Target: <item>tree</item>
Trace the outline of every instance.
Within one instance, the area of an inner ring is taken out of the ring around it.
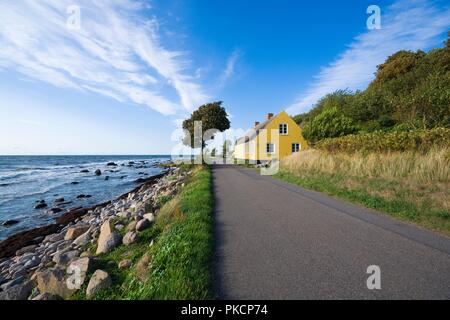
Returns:
[[[222,132],[230,128],[230,122],[228,118],[228,115],[224,107],[222,107],[222,101],[217,101],[219,102],[214,102],[205,104],[201,106],[196,110],[192,114],[190,118],[185,120],[182,125],[183,129],[187,130],[189,134],[184,137],[183,142],[186,145],[190,147],[201,146],[202,150],[205,146],[208,139],[204,139],[203,135],[207,130],[215,129]],[[201,136],[196,136],[194,131],[195,121],[201,121],[203,134]],[[209,137],[212,139],[214,137]]]
[[[317,116],[309,123],[304,127],[303,132],[304,137],[312,143],[316,142],[321,139],[337,137],[347,135],[353,133],[357,131],[357,127],[353,123],[352,119],[345,116],[335,107],[326,110]]]

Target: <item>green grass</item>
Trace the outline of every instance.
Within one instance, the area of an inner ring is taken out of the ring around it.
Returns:
[[[430,201],[424,201],[416,203],[410,201],[409,197],[410,193],[397,187],[392,182],[381,179],[371,179],[361,178],[354,185],[350,186],[347,184],[348,178],[344,173],[338,173],[332,175],[317,171],[306,171],[302,172],[302,177],[295,176],[290,172],[282,168],[274,177],[289,183],[295,184],[306,188],[344,199],[354,203],[386,213],[395,218],[405,221],[409,221],[429,229],[435,230],[450,236],[450,216],[448,211],[436,210]],[[373,190],[386,191],[393,193],[393,195],[387,196],[380,196],[373,193]]]
[[[110,253],[100,255],[95,269],[101,269],[107,271],[113,279],[113,286],[109,289],[98,293],[91,299],[206,299],[213,298],[211,291],[211,259],[213,251],[213,199],[210,170],[206,167],[199,167],[191,177],[182,191],[162,207],[154,225],[140,234],[139,242],[130,246],[120,246]],[[151,258],[150,267],[146,273],[147,279],[142,281],[137,277],[136,264],[146,252]],[[122,259],[132,259],[133,265],[129,270],[119,270],[117,266]],[[73,299],[85,299],[86,282],[83,288],[74,295]],[[154,244],[149,246],[153,239]]]

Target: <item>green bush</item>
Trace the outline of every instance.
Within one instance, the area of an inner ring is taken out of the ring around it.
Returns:
[[[304,127],[303,134],[306,139],[313,143],[316,141],[327,138],[338,137],[353,133],[357,131],[357,129],[354,125],[351,119],[341,114],[336,107],[333,107],[325,110]]]
[[[431,130],[395,131],[389,132],[377,131],[369,133],[354,135],[330,139],[325,139],[318,142],[314,147],[331,152],[345,152],[349,153],[358,152],[381,152],[404,151],[413,151],[426,152],[435,147],[445,147],[450,146],[450,129],[446,128],[436,128]]]

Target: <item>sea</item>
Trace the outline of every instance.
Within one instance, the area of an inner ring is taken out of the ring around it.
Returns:
[[[80,207],[88,207],[108,201],[134,189],[137,185],[136,180],[140,178],[147,178],[160,173],[164,170],[155,164],[169,160],[171,156],[163,155],[135,156],[120,156],[0,156],[0,241],[18,232],[49,224],[69,209]],[[40,201],[45,201],[48,207],[40,209],[34,209]],[[48,211],[53,208],[62,208],[61,212],[52,214]],[[9,225],[2,225],[7,221],[18,221]],[[114,162],[118,166],[107,166],[109,162]],[[94,174],[97,169],[101,170],[101,175]],[[54,201],[57,200],[62,201],[64,197],[62,204]]]

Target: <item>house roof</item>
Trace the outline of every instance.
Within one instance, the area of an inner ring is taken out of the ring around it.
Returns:
[[[278,115],[276,115],[271,118],[259,124],[246,132],[243,137],[240,138],[236,140],[236,144],[240,144],[245,143],[251,140],[258,135],[260,130],[263,129],[265,129],[268,124],[274,120],[274,118]]]

